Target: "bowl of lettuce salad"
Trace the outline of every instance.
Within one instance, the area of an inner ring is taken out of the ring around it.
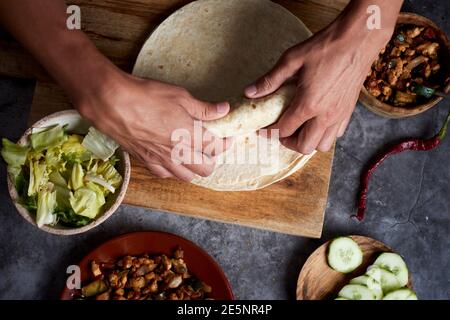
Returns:
[[[1,156],[7,165],[9,192],[18,211],[27,221],[47,232],[60,235],[67,235],[83,233],[99,225],[114,213],[124,198],[130,177],[130,164],[129,155],[119,147],[117,143],[93,127],[74,110],[68,110],[55,113],[42,119],[29,128],[17,143],[2,138]]]

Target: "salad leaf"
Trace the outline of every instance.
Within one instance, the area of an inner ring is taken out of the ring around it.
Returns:
[[[31,196],[39,192],[42,186],[43,187],[48,181],[48,172],[47,172],[45,163],[42,163],[38,161],[29,161],[30,179],[28,189],[28,196]]]
[[[67,211],[65,211],[57,212],[57,215],[61,223],[70,227],[79,227],[84,226],[91,222],[92,220],[90,218],[78,215],[71,209]]]
[[[75,163],[73,166],[71,176],[69,182],[69,186],[72,190],[76,190],[82,187],[83,187],[84,183],[83,184],[84,172],[82,166],[80,163]]]
[[[90,160],[93,154],[89,151],[82,145],[83,137],[79,135],[73,134],[68,136],[68,139],[61,145],[61,150],[67,160],[72,163],[77,162],[82,162]]]
[[[47,148],[51,147],[56,146],[64,142],[67,137],[62,126],[57,125],[44,130],[30,135],[30,139],[32,148],[36,151],[41,151]]]
[[[63,211],[72,210],[71,205],[69,200],[70,196],[70,191],[67,187],[67,186],[54,185],[54,189],[56,192],[56,203],[57,201],[56,209],[59,211]]]
[[[36,222],[39,228],[45,225],[50,224],[55,224],[57,220],[54,212],[56,205],[56,192],[45,189],[38,193],[37,211],[36,216]]]
[[[63,156],[61,148],[61,146],[55,146],[48,148],[45,152],[45,159],[46,165],[50,168],[54,170],[59,170],[64,171],[66,167],[66,162],[62,160],[62,156]]]
[[[88,186],[80,188],[70,195],[70,199],[69,200],[72,208],[76,214],[87,217],[92,219],[96,217],[99,213],[101,208],[105,203],[105,198],[102,191],[98,187],[93,184],[90,185]]]
[[[13,177],[15,181],[17,178],[21,172],[22,168],[21,167],[25,164],[29,150],[29,147],[21,146],[10,141],[6,138],[2,139],[3,147],[1,150],[1,154],[3,158],[7,164],[7,170]]]
[[[109,162],[103,162],[98,165],[96,172],[99,175],[103,176],[103,177],[112,187],[117,188],[121,185],[122,181],[122,177],[115,167]]]
[[[104,161],[108,160],[115,152],[119,146],[116,142],[93,127],[91,127],[88,133],[83,140],[82,145],[93,154]]]
[[[59,171],[52,171],[49,176],[49,181],[58,186],[67,187],[67,182],[65,178],[63,177]]]
[[[20,167],[20,166],[24,165],[27,159],[27,155],[29,151],[29,147],[16,144],[5,138],[2,139],[3,147],[1,151],[1,154],[6,163],[10,166]]]
[[[37,208],[37,195],[29,196],[25,195],[23,198],[23,200],[21,203],[26,209],[32,212],[36,212]]]
[[[88,173],[85,178],[86,178],[87,181],[90,181],[97,184],[101,186],[112,193],[116,192],[115,191],[115,189],[113,186],[103,179],[103,177]]]

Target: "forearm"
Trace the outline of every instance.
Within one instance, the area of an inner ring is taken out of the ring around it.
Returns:
[[[342,50],[346,51],[353,48],[358,51],[365,63],[371,63],[376,57],[379,52],[389,40],[395,27],[398,15],[402,6],[403,0],[352,0],[349,4],[333,23],[327,28],[332,38],[342,43]],[[369,28],[368,23],[369,17],[368,8],[373,5],[380,7],[380,28]]]
[[[104,86],[102,75],[118,72],[115,66],[105,57],[101,54],[81,30],[69,30],[66,25],[67,16],[65,3],[61,0],[1,0],[0,5],[0,22],[42,65],[47,71],[62,87],[77,106],[79,98],[80,99],[96,92]]]

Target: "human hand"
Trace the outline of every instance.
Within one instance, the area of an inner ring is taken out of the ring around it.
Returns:
[[[365,13],[366,7],[350,7],[348,11],[364,9],[363,13],[358,15],[346,13],[331,25],[306,41],[287,50],[282,56],[273,69],[244,90],[248,98],[259,98],[275,92],[287,79],[294,78],[298,87],[297,92],[290,105],[277,122],[267,129],[279,129],[280,142],[287,147],[303,154],[310,154],[315,150],[326,152],[331,148],[336,138],[343,135],[349,122],[363,84],[371,65],[381,49],[389,39],[395,24],[395,16],[387,28],[382,30],[370,31],[366,28]],[[358,6],[362,3],[352,2],[353,6]]]
[[[108,77],[109,86],[98,94],[85,96],[80,99],[74,98],[78,110],[100,130],[115,140],[127,151],[141,162],[156,175],[163,178],[174,176],[186,181],[192,180],[195,174],[205,176],[210,175],[214,167],[214,157],[222,151],[221,146],[227,147],[228,141],[203,132],[200,138],[194,134],[194,120],[212,120],[220,118],[227,114],[230,107],[228,103],[214,104],[199,101],[192,97],[185,89],[156,81],[138,78],[119,71]],[[176,163],[172,157],[172,149],[177,142],[171,140],[172,133],[178,129],[186,129],[192,138],[202,139],[198,144],[188,140],[187,150],[191,153],[188,158],[201,156],[201,164]]]

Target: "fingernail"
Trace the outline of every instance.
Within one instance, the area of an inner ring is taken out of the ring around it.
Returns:
[[[230,103],[224,102],[217,104],[217,112],[220,114],[224,114],[228,113],[230,107],[229,104]]]
[[[257,91],[257,87],[255,85],[251,85],[249,86],[245,89],[245,93],[248,97],[252,97],[252,96],[256,95]]]

